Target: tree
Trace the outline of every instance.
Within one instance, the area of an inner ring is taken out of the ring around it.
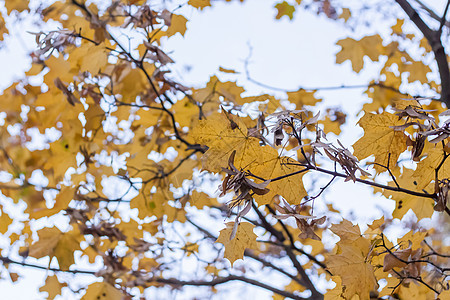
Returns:
[[[19,275],[11,271],[13,264],[46,270],[46,283],[40,290],[52,298],[69,289],[87,299],[129,299],[150,291],[151,295],[182,290],[189,286],[206,287],[210,294],[223,284],[236,281],[272,292],[274,296],[298,299],[366,299],[372,298],[417,299],[449,296],[448,242],[445,238],[449,219],[448,192],[450,187],[449,130],[450,79],[446,51],[448,25],[446,18],[450,0],[440,15],[420,1],[397,0],[389,4],[394,19],[397,11],[402,12],[391,31],[340,40],[336,63],[350,62],[354,73],[363,70],[368,60],[380,62],[380,71],[366,87],[366,98],[358,125],[364,129],[364,136],[347,146],[329,136],[339,136],[346,119],[344,108],[329,108],[317,95],[318,89],[303,88],[287,92],[284,100],[269,94],[243,97],[244,88],[214,76],[201,88],[189,88],[169,72],[174,62],[164,50],[164,43],[175,35],[185,35],[187,19],[171,4],[154,5],[151,1],[57,1],[50,5],[19,0],[6,2],[5,21],[14,23],[27,14],[36,17],[43,31],[35,32],[37,48],[31,55],[33,63],[30,70],[1,94],[3,123],[1,132],[2,208],[0,231],[10,244],[1,251],[2,269],[15,281]],[[331,204],[319,206],[322,197],[336,180],[367,186],[396,203],[392,216],[372,221],[365,230],[345,219],[331,224],[330,217],[340,214]],[[363,26],[364,13],[379,13],[375,3],[347,8],[338,1],[300,1],[275,3],[276,19],[293,18],[296,10],[303,9],[321,14],[343,26]],[[92,283],[76,291],[60,274],[87,275]],[[411,208],[418,220],[435,216],[429,227],[407,224],[403,217]],[[210,0],[192,0],[181,5],[201,9],[211,5]],[[400,223],[410,230],[402,236],[388,233]],[[320,179],[318,185],[303,186],[303,181]],[[324,87],[324,89],[347,89],[361,86]],[[35,259],[50,257],[48,266]],[[237,71],[221,68],[221,72],[233,74]],[[209,186],[220,186],[216,195]],[[336,287],[326,289],[331,280]],[[8,27],[2,26],[3,37]]]

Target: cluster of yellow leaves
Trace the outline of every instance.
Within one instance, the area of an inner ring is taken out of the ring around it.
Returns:
[[[333,275],[330,279],[337,284],[334,289],[328,291],[325,295],[325,300],[338,299],[355,299],[356,295],[362,300],[372,299],[373,294],[381,297],[395,294],[400,296],[400,299],[428,299],[434,296],[434,292],[424,285],[420,285],[414,280],[410,281],[400,278],[400,274],[416,278],[428,277],[422,263],[413,261],[424,261],[422,255],[426,248],[423,242],[427,232],[409,232],[397,240],[398,247],[395,246],[381,234],[386,221],[382,218],[373,222],[362,235],[359,227],[344,219],[340,224],[333,224],[330,229],[334,233],[340,237],[340,241],[336,244],[336,253],[327,257],[327,266]],[[387,281],[387,285],[378,293],[377,288],[380,279]],[[444,289],[441,294],[441,298],[448,292]]]
[[[374,275],[374,269],[370,262],[370,254],[372,246],[369,240],[362,236],[358,225],[354,225],[350,222],[344,219],[342,223],[333,225],[330,230],[341,238],[337,245],[337,249],[336,254],[330,255],[327,261],[327,266],[333,275],[338,276],[341,280],[342,289],[341,294],[344,299],[352,299],[353,295],[358,295],[361,300],[368,300],[370,292],[376,290],[378,287],[377,281]]]
[[[21,222],[24,226],[20,233],[11,233],[12,215],[7,213],[1,203],[0,232],[22,247],[21,253],[37,259],[45,257],[56,258],[61,270],[68,270],[75,262],[75,251],[79,251],[93,263],[101,257],[105,265],[104,281],[90,284],[83,299],[123,299],[123,292],[117,289],[138,286],[141,290],[151,284],[141,274],[159,276],[167,261],[164,250],[171,249],[172,242],[165,234],[169,224],[186,223],[194,206],[197,210],[220,207],[218,200],[196,190],[194,174],[197,170],[221,173],[228,164],[231,154],[239,174],[256,185],[265,183],[266,193],[251,196],[258,206],[273,204],[281,196],[299,212],[298,217],[306,217],[313,208],[301,202],[308,194],[303,184],[303,175],[314,166],[301,163],[319,153],[321,130],[339,135],[346,116],[342,112],[328,108],[324,119],[306,124],[313,114],[309,109],[322,104],[315,90],[302,89],[287,93],[287,100],[296,106],[297,113],[287,112],[278,99],[272,95],[244,96],[246,90],[234,81],[224,82],[214,75],[203,88],[189,89],[169,79],[167,66],[174,62],[161,48],[167,38],[185,34],[188,20],[184,16],[164,10],[155,11],[142,0],[116,1],[105,11],[92,2],[56,1],[41,12],[43,21],[55,20],[67,29],[38,37],[40,50],[33,54],[34,64],[25,75],[42,77],[45,88],[31,85],[25,80],[6,89],[1,96],[4,124],[0,133],[0,168],[12,176],[2,195],[26,204],[25,213],[31,221],[55,217],[64,212],[71,224],[64,232],[57,227],[44,227],[33,234],[29,221]],[[367,94],[372,100],[358,124],[364,129],[364,135],[353,145],[355,157],[362,160],[374,155],[374,167],[378,174],[389,170],[394,179],[388,185],[419,193],[435,193],[440,179],[449,178],[448,148],[427,145],[415,170],[400,167],[398,160],[419,133],[416,127],[405,131],[394,128],[405,124],[405,119],[384,110],[399,103],[403,95],[399,90],[404,78],[435,88],[436,84],[428,81],[427,74],[432,71],[423,61],[415,60],[394,41],[385,44],[379,34],[356,39],[347,38],[337,42],[341,49],[336,56],[337,64],[349,60],[355,73],[363,71],[366,57],[377,63],[382,55],[388,57],[378,79],[368,87]],[[337,287],[326,294],[326,299],[366,299],[378,289],[378,280],[385,279],[389,285],[381,291],[380,296],[389,295],[394,285],[398,294],[406,299],[429,297],[430,291],[414,285],[400,284],[393,271],[421,274],[418,263],[405,263],[420,257],[425,233],[409,233],[397,242],[401,247],[389,254],[378,250],[384,219],[375,221],[363,235],[359,227],[346,220],[330,228],[340,239],[331,255],[319,240],[323,229],[313,232],[307,240],[301,229],[279,222],[273,227],[280,232],[288,228],[294,233],[294,243],[312,246],[311,255],[326,254],[326,264]],[[239,215],[235,222],[228,222],[215,241],[224,245],[224,256],[232,265],[250,249],[265,256],[281,256],[281,248],[257,243],[253,223],[239,221]],[[397,203],[392,217],[401,219],[410,208],[420,219],[432,216],[434,203],[430,198],[418,197],[385,188],[376,190]],[[286,123],[278,126],[283,144],[271,143],[273,120],[282,112],[289,118],[298,120],[308,138],[298,139]],[[114,32],[133,30],[148,35],[130,49],[114,37]],[[52,300],[67,285],[55,276],[49,276],[41,290]],[[285,1],[275,4],[276,18],[292,17],[300,1],[293,5]],[[127,193],[117,198],[111,196],[114,186],[107,187],[102,180],[118,179],[129,185]],[[199,244],[189,240],[189,232],[178,245],[185,256],[198,255]],[[29,10],[29,1],[5,1],[7,14]],[[260,112],[259,118],[242,117],[242,107],[257,102]],[[328,1],[319,1],[319,11],[331,18],[338,19],[338,14]],[[47,186],[35,187],[28,181],[38,169],[47,180]],[[31,130],[37,129],[45,145],[33,151],[29,145],[33,139]],[[201,10],[212,5],[210,0],[188,0],[187,5]],[[414,37],[403,33],[403,22],[399,21],[391,28],[396,37],[410,39]],[[305,291],[305,287],[293,281],[284,290],[295,292]],[[351,17],[351,11],[343,7],[339,17],[347,22]],[[8,31],[2,15],[0,21],[0,41]],[[116,208],[120,205],[138,211],[130,216]],[[228,75],[240,75],[236,71],[220,67],[219,71]],[[430,103],[435,117],[443,108]],[[6,129],[19,128],[20,134],[12,134]],[[204,268],[216,276],[221,270]],[[46,49],[55,40],[62,44]],[[54,197],[49,197],[44,189],[52,190]],[[404,109],[409,105],[398,105],[395,109]],[[269,123],[263,123],[266,117],[273,118]],[[392,243],[383,240],[391,250]],[[89,244],[83,250],[79,243]],[[112,210],[110,203],[119,204]],[[18,277],[10,272],[11,279]]]

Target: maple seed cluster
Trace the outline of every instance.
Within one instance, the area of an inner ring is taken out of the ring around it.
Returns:
[[[244,201],[247,203],[252,201],[252,197],[254,194],[259,195],[263,195],[268,194],[269,190],[267,186],[270,182],[270,180],[263,182],[258,184],[246,177],[245,172],[239,170],[234,166],[234,162],[236,151],[234,150],[231,154],[228,160],[228,168],[224,168],[222,169],[226,174],[222,184],[218,186],[221,192],[220,197],[224,196],[230,189],[232,191],[238,196],[232,200],[230,206],[231,209],[239,205]],[[250,211],[248,207],[247,212]]]

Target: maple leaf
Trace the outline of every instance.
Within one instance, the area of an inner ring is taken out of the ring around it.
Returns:
[[[48,276],[46,280],[44,285],[38,289],[41,292],[47,292],[49,297],[45,298],[51,300],[55,298],[56,296],[61,294],[61,290],[62,288],[67,286],[67,284],[65,283],[60,283],[56,275],[52,275],[54,276]]]
[[[337,45],[341,46],[342,48],[340,52],[336,54],[336,63],[342,63],[347,60],[351,61],[353,70],[358,73],[362,70],[364,63],[364,56],[368,56],[372,61],[378,61],[379,56],[381,53],[380,49],[382,46],[382,38],[378,35],[374,35],[372,36],[367,36],[358,41],[351,38],[344,39],[337,42]]]
[[[201,10],[202,10],[206,7],[211,6],[210,0],[189,0],[188,3],[190,5]]]
[[[85,300],[121,300],[124,298],[124,294],[123,294],[118,290],[108,283],[106,282],[96,282],[90,285],[89,285],[85,295],[80,299]]]
[[[433,208],[434,202],[432,199],[415,196],[407,194],[384,189],[382,193],[386,198],[391,199],[396,201],[395,209],[393,213],[393,217],[400,219],[411,209],[419,220],[423,218],[430,218],[434,211]],[[391,181],[388,185],[393,187],[397,187],[397,184],[401,187],[409,190],[419,192],[423,192],[423,189],[419,188],[417,182],[422,182],[414,178],[415,171],[411,170],[412,169],[403,168],[402,175],[396,178],[397,183]],[[424,173],[419,173],[422,175]]]
[[[378,286],[377,281],[374,275],[374,270],[367,257],[369,250],[368,248],[362,248],[357,243],[356,245],[352,244],[343,243],[339,245],[337,254],[329,256],[327,264],[327,267],[333,275],[337,275],[342,279],[343,293],[346,299],[351,299],[354,295],[358,295],[361,300],[366,300],[370,299],[369,292],[376,290]]]
[[[344,241],[353,242],[360,238],[361,236],[361,232],[358,224],[354,225],[353,224],[353,223],[345,219],[340,223],[338,224],[333,224],[330,229],[331,231],[340,237],[341,241]]]
[[[172,14],[171,19],[171,23],[169,27],[166,32],[167,37],[170,37],[176,34],[176,33],[180,33],[183,37],[186,31],[186,26],[187,20],[184,16],[175,14]]]
[[[412,176],[417,184],[417,188],[421,190],[427,187],[429,183],[435,180],[435,176],[437,167],[442,163],[442,165],[438,172],[438,178],[450,178],[450,164],[449,160],[444,160],[444,155],[447,155],[443,150],[438,147],[433,147],[426,151],[426,157],[419,162],[416,169],[412,175]]]
[[[29,1],[27,0],[14,0],[10,1],[5,1],[5,6],[9,14],[14,10],[21,12],[25,10],[29,10]]]
[[[288,98],[291,103],[295,103],[297,109],[301,109],[304,105],[313,106],[322,101],[322,99],[315,96],[316,91],[307,91],[303,89],[293,92],[287,92]]]
[[[333,224],[331,230],[341,239],[337,245],[337,253],[328,257],[327,267],[333,275],[337,275],[342,279],[343,293],[345,299],[350,299],[356,294],[363,300],[369,299],[369,295],[371,291],[376,290],[378,286],[377,281],[374,275],[374,270],[368,257],[371,249],[371,242],[362,236],[358,225],[354,225],[349,221],[344,219],[340,224]]]
[[[358,123],[364,130],[364,136],[357,141],[353,146],[354,150],[354,155],[360,160],[373,155],[375,156],[375,163],[380,164],[373,167],[379,172],[386,171],[386,169],[381,166],[388,166],[392,169],[397,166],[397,161],[400,154],[405,151],[407,147],[406,142],[407,139],[405,134],[400,131],[396,131],[390,127],[402,124],[396,115],[385,112],[378,114],[367,113],[360,119]]]
[[[93,74],[97,74],[107,63],[108,56],[103,44],[97,46],[91,43],[82,46],[77,48],[71,53],[72,63],[73,61],[72,67],[82,71],[87,71]]]
[[[253,249],[257,249],[257,245],[256,241],[257,235],[253,233],[253,228],[256,227],[252,224],[247,222],[243,222],[235,225],[235,221],[226,223],[226,228],[221,230],[216,242],[224,245],[225,249],[224,257],[228,259],[232,265],[238,259],[243,259],[245,248]],[[232,231],[236,231],[233,238],[231,239],[234,232]],[[237,225],[237,232],[235,226]]]
[[[249,136],[247,128],[244,123],[239,120],[235,121],[229,119],[222,114],[216,114],[205,120],[200,120],[198,124],[192,131],[190,135],[197,143],[210,147],[203,156],[202,161],[203,168],[209,171],[216,172],[221,171],[221,168],[227,165],[228,159],[232,152],[236,150],[235,165],[238,169],[243,168],[248,168],[253,163],[257,162],[257,154],[260,147],[258,138]]]
[[[275,7],[277,10],[278,11],[276,17],[274,18],[279,19],[283,17],[284,16],[286,16],[289,17],[292,21],[293,17],[293,13],[295,12],[295,7],[289,4],[288,2],[284,1],[283,2],[276,4]]]
[[[293,205],[300,204],[301,200],[307,195],[302,179],[306,172],[305,168],[300,166],[296,166],[296,161],[291,158],[279,155],[276,149],[269,146],[264,146],[259,151],[257,163],[252,166],[252,173],[268,180],[278,179],[275,181],[271,181],[267,187],[270,189],[269,193],[261,196],[256,195],[257,202],[261,205],[270,203],[275,195],[280,195],[284,197],[289,204]]]
[[[340,300],[345,299],[343,296],[342,285],[342,281],[340,277],[338,276],[331,276],[332,281],[337,284],[336,285],[333,289],[327,291],[327,292],[324,296],[324,300]]]
[[[2,214],[1,213],[0,220],[0,233],[5,235],[8,230],[8,228],[12,223],[13,221],[8,214],[4,211],[2,206],[0,204],[0,210]]]
[[[45,256],[57,257],[60,268],[67,271],[71,265],[74,264],[74,258],[73,251],[81,249],[79,243],[78,237],[76,233],[70,232],[66,233],[62,232],[56,227],[49,228],[44,228],[38,231],[39,240],[31,245],[29,249],[29,255],[36,258],[41,258]]]

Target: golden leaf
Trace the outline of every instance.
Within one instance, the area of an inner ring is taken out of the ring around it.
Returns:
[[[190,5],[193,7],[197,8],[201,10],[202,10],[206,7],[211,6],[210,0],[189,0],[188,3]]]
[[[39,240],[31,245],[29,249],[29,255],[36,258],[41,258],[45,256],[56,257],[58,260],[59,265],[62,270],[67,270],[74,262],[74,257],[73,252],[76,250],[80,250],[79,239],[80,235],[73,232],[64,233],[54,226],[50,228],[44,228],[38,231]]]
[[[301,109],[304,105],[313,106],[322,101],[321,97],[320,99],[315,97],[315,92],[317,91],[307,91],[303,89],[299,90],[294,92],[287,92],[288,98],[291,103],[295,103],[297,109]]]
[[[364,62],[364,56],[368,56],[372,61],[378,61],[379,55],[381,54],[382,40],[379,35],[375,35],[371,36],[366,36],[360,40],[356,40],[349,38],[344,39],[337,42],[337,45],[341,46],[342,48],[340,52],[336,54],[336,63],[342,63],[347,60],[351,61],[353,70],[358,73],[363,68]]]
[[[353,146],[354,150],[354,155],[360,160],[373,155],[375,156],[375,162],[384,166],[389,166],[393,170],[397,165],[397,161],[400,154],[405,151],[407,147],[406,142],[406,136],[403,132],[392,129],[391,126],[395,126],[403,124],[401,120],[399,121],[396,115],[385,112],[378,114],[367,113],[360,119],[358,123],[364,130],[364,136],[357,141]],[[386,168],[376,165],[374,167],[377,172],[386,171]]]
[[[419,220],[425,218],[430,218],[434,211],[433,207],[435,202],[429,198],[424,198],[400,192],[391,191],[391,190],[384,189],[382,193],[386,198],[391,199],[396,201],[395,209],[393,213],[393,217],[400,219],[411,209],[415,214]],[[396,180],[400,187],[413,191],[419,192],[423,192],[423,189],[420,188],[417,183],[421,182],[414,178],[415,171],[410,169],[404,168],[401,176],[397,177]],[[396,183],[392,181],[387,184],[393,187],[397,187]]]
[[[187,20],[184,16],[180,15],[172,14],[171,20],[171,24],[167,30],[166,33],[167,37],[171,37],[177,33],[180,33],[183,37],[186,31],[186,26]]]
[[[286,16],[291,20],[293,19],[293,14],[295,11],[295,7],[289,4],[288,2],[284,1],[283,2],[276,4],[275,7],[277,10],[277,14],[275,17],[276,19],[280,19],[281,17]]]
[[[426,157],[419,162],[416,169],[412,175],[412,176],[417,184],[417,188],[420,190],[424,189],[428,186],[431,181],[435,180],[435,172],[436,168],[440,165],[444,158],[445,152],[439,147],[430,148],[426,153]],[[439,170],[438,175],[438,179],[450,178],[450,161],[446,160],[442,165]]]
[[[90,285],[89,285],[85,295],[80,299],[85,300],[121,300],[124,298],[124,294],[123,294],[118,290],[108,283],[104,282],[96,282]]]
[[[242,259],[246,248],[257,249],[257,245],[256,241],[257,235],[253,233],[253,228],[255,227],[253,224],[245,222],[240,223],[237,228],[237,231],[233,239],[230,239],[235,225],[235,221],[226,223],[226,228],[221,230],[218,239],[215,241],[224,245],[225,247],[225,252],[224,257],[228,259],[231,262],[232,266],[237,259]]]
[[[372,266],[368,261],[367,256],[369,252],[369,248],[360,247],[360,244],[348,244],[344,243],[339,245],[338,254],[329,256],[327,263],[327,267],[333,275],[339,276],[342,280],[342,286],[345,287],[343,294],[346,299],[351,299],[355,294],[359,296],[361,300],[370,300],[369,292],[376,290],[378,287],[377,281],[374,275],[374,270]]]
[[[46,280],[44,285],[38,289],[41,292],[47,292],[48,294],[47,298],[45,299],[51,300],[55,298],[56,296],[61,294],[61,290],[62,288],[67,286],[67,284],[65,283],[60,283],[56,275],[52,275],[54,276],[48,276]]]
[[[238,169],[243,168],[247,168],[258,160],[258,152],[261,147],[257,138],[248,136],[247,126],[237,118],[235,122],[222,114],[216,114],[205,120],[200,120],[197,125],[191,132],[190,136],[197,143],[210,147],[203,156],[202,161],[203,169],[213,172],[218,172],[227,165],[228,159],[232,152],[236,150],[235,165]]]

